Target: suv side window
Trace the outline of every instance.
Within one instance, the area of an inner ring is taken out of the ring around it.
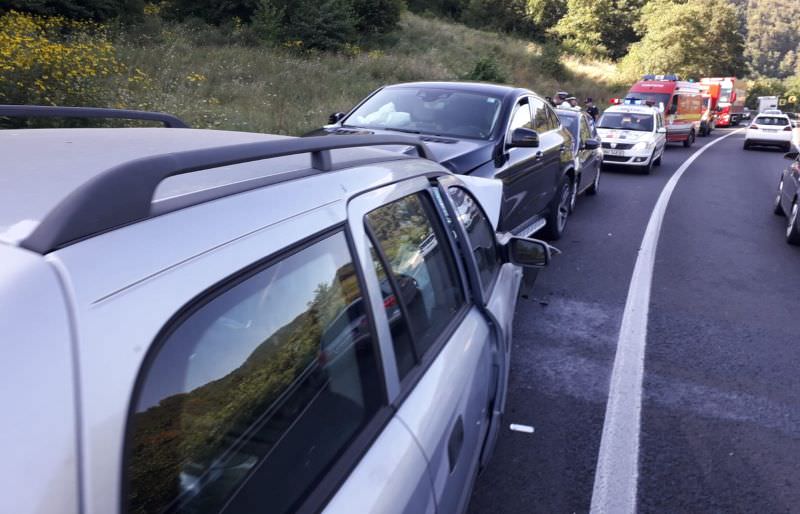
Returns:
[[[580,116],[580,127],[581,139],[584,143],[587,140],[592,138],[592,131],[589,126],[589,124],[585,116]]]
[[[501,264],[498,255],[494,229],[484,214],[479,205],[472,195],[462,188],[458,187],[449,187],[448,192],[452,200],[459,219],[466,229],[470,249],[475,257],[483,289],[488,292],[491,288]]]
[[[519,102],[510,122],[508,133],[509,134],[518,128],[526,128],[531,129],[533,128],[533,124],[528,98],[522,98]]]
[[[553,123],[548,114],[548,110],[543,101],[537,98],[533,98],[531,106],[534,112],[533,116],[534,118],[534,130],[540,133],[555,129],[558,125]]]
[[[273,514],[294,511],[385,402],[369,318],[345,236],[339,231],[238,280],[178,318],[143,368],[128,431],[127,509],[130,514],[172,511],[199,513],[248,511],[255,504],[266,505]]]
[[[399,291],[403,313],[409,325],[418,360],[422,357],[454,318],[465,303],[465,299],[454,259],[446,236],[438,219],[438,215],[430,198],[425,194],[417,193],[378,208],[367,214],[367,225],[384,266],[389,273],[394,291]]]

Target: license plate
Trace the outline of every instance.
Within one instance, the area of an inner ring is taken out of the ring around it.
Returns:
[[[775,133],[780,132],[776,129],[765,129],[764,128],[765,132],[771,133]]]
[[[614,149],[603,149],[603,153],[607,155],[618,156],[624,156],[625,153],[624,150]]]

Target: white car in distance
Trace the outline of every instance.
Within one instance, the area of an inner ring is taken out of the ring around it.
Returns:
[[[597,125],[597,131],[602,141],[603,155],[603,165],[610,165],[635,166],[645,173],[650,173],[654,166],[659,166],[667,143],[666,130],[661,112],[656,107],[635,105],[619,105],[608,108],[601,117]]]
[[[790,151],[793,139],[793,127],[791,121],[787,115],[779,112],[776,113],[764,114],[759,114],[748,127],[745,133],[745,139],[742,147],[747,150],[754,146],[776,146],[781,148],[786,152]]]

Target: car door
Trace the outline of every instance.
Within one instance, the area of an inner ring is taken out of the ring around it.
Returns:
[[[800,155],[796,159],[790,162],[784,175],[782,194],[782,204],[784,212],[788,214],[791,212],[793,199],[800,191]]]
[[[441,199],[436,197],[428,180],[421,178],[367,193],[351,201],[349,208],[350,224],[374,295],[372,302],[385,355],[385,373],[390,400],[397,410],[395,416],[411,433],[428,459],[429,474],[438,512],[460,512],[466,508],[486,433],[490,415],[489,402],[493,375],[492,356],[494,331],[471,291],[466,271],[467,264],[456,252],[455,236],[443,216]]]
[[[539,134],[539,148],[542,167],[536,185],[537,189],[535,209],[535,214],[541,214],[547,207],[555,195],[562,177],[562,161],[567,158],[572,159],[571,137],[566,129],[560,130],[561,126],[556,115],[544,101],[532,96],[531,103],[534,119],[534,128]]]
[[[476,304],[482,307],[495,332],[492,351],[492,391],[488,397],[491,417],[481,458],[481,466],[485,466],[491,456],[501,425],[506,401],[510,362],[513,322],[517,294],[522,277],[522,268],[503,262],[497,243],[495,230],[480,203],[466,187],[455,177],[440,178],[441,195],[448,199],[448,206],[452,211],[452,219],[460,221],[452,225],[467,264],[469,280],[476,299]]]
[[[585,149],[585,142],[590,139],[599,140],[593,126],[586,115],[581,115],[579,118],[580,149],[579,147],[580,159],[582,164],[579,191],[583,190],[593,183],[600,169],[599,149]]]
[[[545,182],[546,164],[541,146],[533,148],[510,147],[511,135],[516,128],[534,129],[530,101],[532,97],[524,96],[517,101],[506,131],[504,147],[504,160],[494,176],[504,182],[503,206],[501,212],[501,229],[507,231],[520,232],[540,210],[539,206],[542,202],[543,186]]]
[[[658,155],[662,155],[666,147],[667,139],[666,127],[662,113],[659,112],[655,114],[656,120],[656,129],[655,138],[656,148],[658,152]]]

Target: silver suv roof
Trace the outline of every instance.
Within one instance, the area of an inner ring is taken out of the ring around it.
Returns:
[[[169,211],[190,204],[180,199],[206,192],[205,200],[215,197],[207,193],[228,187],[227,194],[238,192],[229,188],[238,184],[241,190],[254,187],[250,182],[259,177],[274,177],[294,171],[321,168],[325,171],[369,162],[408,159],[408,155],[371,148],[345,148],[311,154],[309,140],[253,133],[207,130],[144,128],[118,129],[46,129],[0,132],[0,148],[10,164],[0,174],[0,242],[22,246],[44,253],[65,242],[64,226],[56,227],[61,234],[36,237],[48,215],[69,224],[68,213],[89,226],[69,235],[80,237],[114,227],[114,220],[99,221],[85,218],[117,217],[116,225]],[[147,189],[147,181],[156,190],[139,209],[145,211],[120,217],[119,212],[132,207],[124,204],[131,201],[125,188],[101,187],[103,181],[111,183],[113,170],[124,177],[130,187]],[[238,154],[256,156],[263,146],[279,157],[269,159],[268,167],[260,160],[240,158]],[[162,182],[158,175],[168,172],[170,168],[190,168],[195,163],[192,173],[168,178]],[[65,211],[64,204],[78,196],[86,209],[84,213],[77,213],[75,204]],[[229,161],[224,174],[214,166],[201,166],[205,162],[218,162]],[[327,138],[327,145],[333,148],[346,142],[347,137]],[[292,155],[280,156],[283,147],[300,149]],[[421,153],[426,154],[425,146],[415,141]],[[408,144],[409,138],[396,137],[401,144]],[[256,148],[240,146],[234,149],[234,145],[254,144]],[[151,173],[157,165],[165,169]],[[26,244],[33,237],[38,241]],[[204,200],[199,196],[194,203]]]

